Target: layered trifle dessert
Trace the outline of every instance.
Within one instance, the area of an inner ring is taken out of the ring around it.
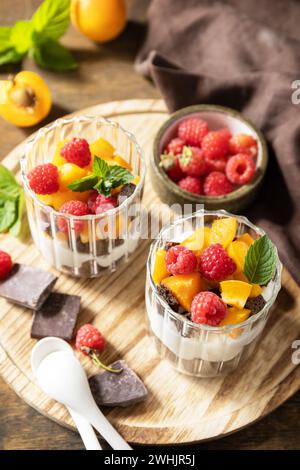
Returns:
[[[223,211],[217,212],[199,211],[188,217],[178,220],[173,224],[163,229],[158,238],[152,245],[148,261],[146,293],[146,306],[150,333],[162,358],[168,359],[178,371],[197,376],[216,376],[232,370],[245,358],[253,352],[281,286],[281,266],[275,246],[263,231],[249,222],[246,218],[229,214]]]
[[[58,120],[48,127],[40,129],[36,136],[27,144],[24,155],[21,160],[22,176],[26,197],[28,217],[33,240],[47,261],[55,267],[76,276],[91,277],[114,271],[136,249],[140,236],[140,206],[143,188],[145,167],[142,152],[134,137],[120,126],[103,118],[81,116],[76,118]]]

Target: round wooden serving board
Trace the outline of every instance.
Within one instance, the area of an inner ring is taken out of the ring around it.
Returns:
[[[175,373],[169,364],[159,359],[146,332],[144,295],[145,265],[150,241],[144,240],[127,264],[108,277],[90,280],[79,280],[61,274],[56,289],[62,292],[81,295],[82,299],[82,309],[78,324],[93,322],[109,340],[103,359],[108,363],[122,357],[141,376],[149,391],[147,402],[127,408],[106,410],[107,416],[129,442],[147,444],[175,444],[192,442],[220,437],[246,426],[270,412],[280,405],[300,387],[300,369],[291,360],[293,351],[292,346],[293,341],[300,338],[300,327],[299,288],[285,269],[283,276],[283,288],[255,356],[245,367],[224,378],[210,379],[195,379]],[[35,384],[30,366],[30,353],[35,341],[30,338],[32,315],[30,311],[15,306],[0,298],[0,374],[24,401],[46,416],[67,427],[75,427],[65,407],[46,397]],[[152,150],[152,142],[157,130],[168,116],[163,102],[158,100],[133,100],[103,104],[86,109],[77,114],[101,115],[118,121],[126,128],[135,134],[147,157]],[[0,238],[1,248],[10,252],[16,261],[50,269],[30,240],[22,242],[6,235]],[[4,163],[17,173],[21,144],[5,158]],[[158,199],[147,179],[143,204],[149,206]],[[89,359],[80,356],[89,376],[97,372]]]

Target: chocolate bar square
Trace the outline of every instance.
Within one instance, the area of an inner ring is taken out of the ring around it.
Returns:
[[[148,392],[145,386],[139,377],[127,365],[122,359],[113,363],[110,367],[117,369],[123,369],[122,373],[114,373],[107,371],[98,374],[90,378],[89,382],[93,396],[98,406],[117,406],[124,407],[138,403],[145,400],[148,396]]]
[[[14,264],[13,268],[8,278],[0,282],[0,295],[9,301],[28,308],[35,310],[39,309],[40,307],[50,294],[57,280],[57,277],[51,273],[32,266],[20,264]]]
[[[80,302],[81,298],[79,296],[57,293],[56,292],[50,294],[50,295],[42,306],[34,314],[31,332],[31,337],[39,339],[48,336],[55,336],[70,341],[73,337],[75,327],[80,308]]]

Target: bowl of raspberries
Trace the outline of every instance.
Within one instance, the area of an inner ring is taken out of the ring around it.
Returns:
[[[159,130],[155,139],[151,165],[151,175],[154,188],[164,202],[170,205],[178,203],[183,204],[204,204],[205,208],[210,210],[221,209],[237,212],[249,205],[254,199],[261,185],[267,166],[268,156],[266,143],[263,136],[252,123],[235,110],[215,105],[194,105],[180,110],[171,115]]]

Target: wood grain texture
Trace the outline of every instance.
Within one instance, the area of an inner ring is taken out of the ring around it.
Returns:
[[[79,324],[92,321],[103,332],[110,342],[104,358],[107,362],[122,357],[131,365],[144,380],[150,392],[148,402],[123,410],[115,409],[107,412],[109,418],[130,443],[159,444],[193,442],[222,436],[243,427],[267,414],[296,392],[300,385],[300,370],[291,362],[292,342],[300,336],[299,290],[287,271],[284,271],[283,288],[255,357],[246,366],[223,379],[194,379],[176,374],[168,364],[159,360],[146,333],[144,318],[144,297],[145,263],[148,251],[149,242],[144,240],[130,259],[130,264],[121,267],[118,271],[107,278],[79,281],[61,274],[56,289],[84,296]],[[72,427],[72,422],[65,409],[41,393],[34,383],[29,363],[29,357],[34,341],[30,339],[31,313],[0,300],[0,372],[5,381],[11,385],[21,398],[47,416],[68,427]],[[153,138],[159,126],[167,118],[163,102],[156,100],[132,100],[109,103],[85,109],[82,113],[97,114],[114,119],[134,133],[148,156],[151,149]],[[47,263],[43,261],[34,247],[6,236],[1,238],[1,246],[14,254],[16,260],[49,269]],[[17,170],[21,145],[7,156],[4,163],[11,169]],[[148,207],[157,200],[147,179],[144,202]],[[96,371],[87,359],[82,359],[88,375]],[[181,391],[175,395],[174,389]]]

